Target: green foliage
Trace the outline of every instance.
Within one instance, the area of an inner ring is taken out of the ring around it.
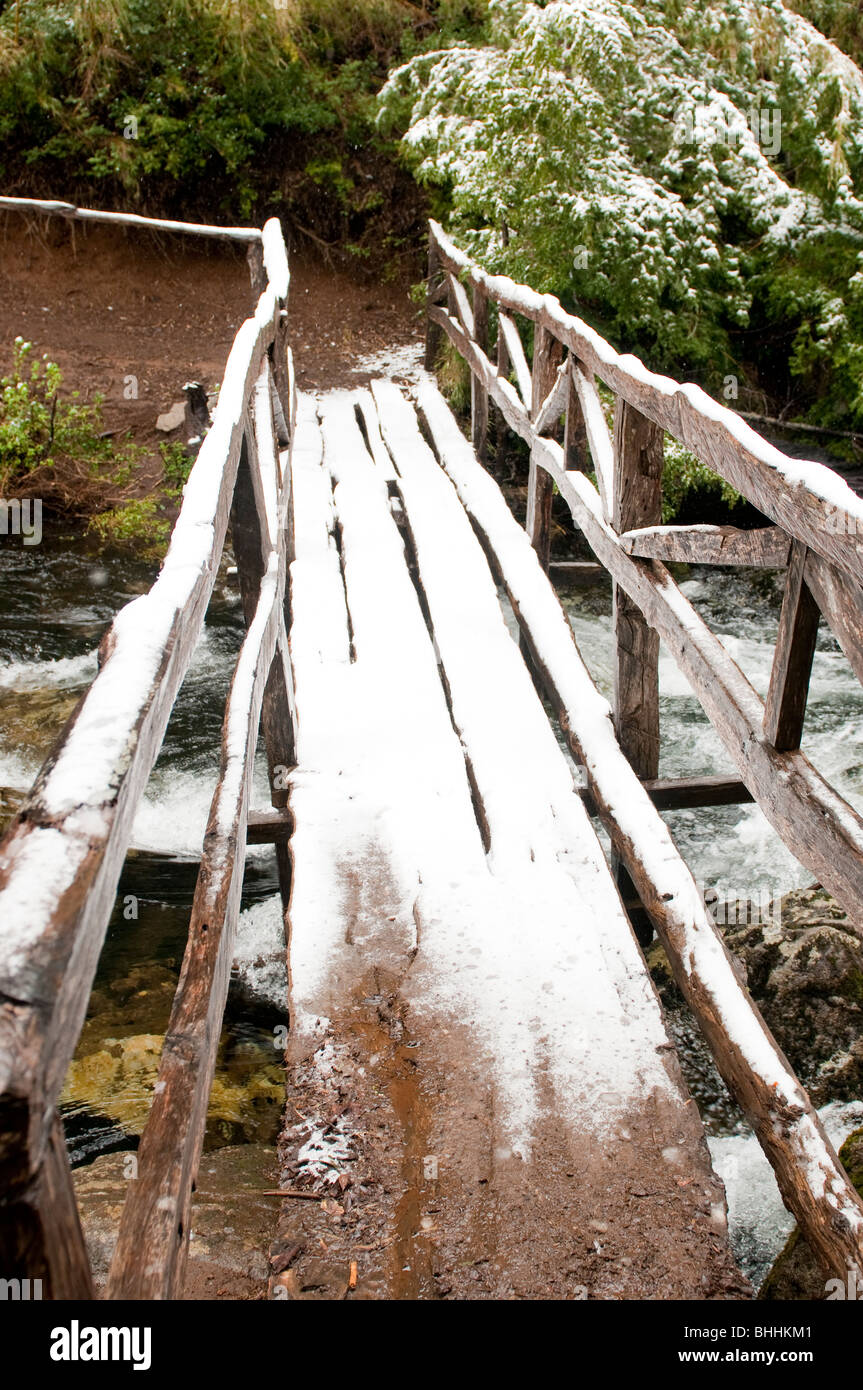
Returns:
[[[692,502],[697,495],[699,502],[706,500],[720,501],[731,509],[742,501],[740,494],[729,484],[712,472],[694,455],[671,436],[666,435],[664,456],[662,504],[663,522],[667,523],[678,517],[685,501]]]
[[[404,129],[404,157],[436,199],[458,239],[487,266],[556,295],[624,350],[636,352],[654,368],[699,381],[716,395],[729,372],[741,381],[741,408],[762,406],[765,394],[795,415],[846,428],[863,426],[863,76],[853,63],[780,0],[646,0],[637,6],[625,0],[492,0],[490,38],[416,56],[392,74],[380,98],[384,128]],[[804,6],[832,14],[838,25],[838,6]]]
[[[166,489],[178,495],[181,491],[188,478],[194,461],[180,440],[160,443],[160,452],[162,457],[164,482]]]
[[[119,443],[105,436],[101,410],[103,398],[96,396],[91,403],[81,403],[77,391],[67,399],[61,396],[62,375],[58,366],[46,358],[33,358],[33,345],[19,337],[15,339],[12,372],[0,380],[0,495],[9,496],[27,488],[35,473],[43,477],[49,469],[53,474],[69,465],[84,473],[88,491],[98,490],[100,483],[114,489],[125,486],[144,453],[128,437]]]
[[[171,533],[172,521],[157,498],[149,496],[144,498],[133,499],[118,506],[93,515],[88,522],[88,532],[97,536],[104,545],[120,545],[134,542],[139,551],[142,543],[145,550],[163,552]]]
[[[19,0],[0,12],[0,183],[5,189],[77,197],[155,212],[229,220],[259,218],[265,210],[287,206],[311,212],[325,200],[322,223],[336,211],[335,229],[344,236],[346,217],[368,213],[369,190],[353,166],[383,158],[394,165],[395,145],[377,134],[374,99],[390,64],[428,42],[440,22],[444,35],[473,31],[485,0],[445,0],[423,7],[399,0]]]

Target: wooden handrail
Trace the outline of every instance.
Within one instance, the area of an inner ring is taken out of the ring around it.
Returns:
[[[295,414],[295,388],[287,341],[288,264],[279,223],[272,218],[260,232],[163,224],[164,228],[249,241],[262,257],[250,263],[257,307],[238,331],[227,362],[213,422],[192,468],[163,568],[150,591],[120,610],[100,646],[98,675],[76,709],[0,846],[0,1128],[3,1138],[0,1171],[6,1209],[0,1222],[0,1263],[6,1271],[43,1279],[50,1297],[90,1297],[92,1288],[70,1181],[62,1178],[62,1147],[57,1144],[56,1102],[80,1033],[136,812],[204,621],[230,522],[249,633],[239,658],[226,713],[222,761],[201,863],[187,952],[162,1065],[170,1071],[186,1111],[173,1137],[183,1136],[181,1179],[174,1189],[177,1211],[185,1212],[198,1160],[226,986],[245,853],[250,763],[262,715],[271,769],[293,758],[293,707],[284,612],[285,575],[289,556],[289,468],[281,469],[276,439],[289,446]],[[184,1237],[150,1258],[162,1262],[163,1283],[174,1289],[183,1262],[188,1225]],[[167,1181],[177,1167],[167,1161],[141,1185],[142,1194]],[[290,891],[286,845],[276,841],[282,899]],[[135,1283],[120,1254],[113,1277],[121,1288]],[[173,1048],[172,1038],[198,1036],[199,1048]],[[213,932],[209,950],[201,951],[198,928]],[[286,799],[272,778],[274,806]],[[217,945],[216,985],[208,978]],[[203,1000],[207,1025],[197,1034]]]
[[[419,386],[420,405],[442,464],[452,478],[508,592],[536,678],[558,711],[565,735],[588,777],[587,797],[609,831],[613,849],[666,948],[672,968],[730,1089],[749,1117],[777,1176],[784,1198],[826,1269],[863,1274],[863,1206],[840,1165],[807,1096],[739,982],[714,922],[655,807],[659,804],[710,804],[752,796],[794,854],[844,906],[858,931],[863,931],[863,819],[815,770],[799,748],[819,607],[863,681],[863,504],[831,469],[787,459],[703,392],[651,374],[633,357],[624,358],[553,299],[480,270],[431,223],[427,365],[443,333],[466,360],[478,390],[531,449],[527,512],[527,545],[495,488],[484,489],[484,476],[465,440],[454,436],[431,388]],[[787,566],[786,590],[767,707],[660,560]],[[534,520],[553,483],[595,555],[614,580],[616,662],[614,732],[550,588],[535,566],[548,569],[548,534]],[[658,638],[662,637],[738,768],[740,783],[690,784],[682,791],[658,782]],[[667,429],[779,524],[751,533],[730,528],[658,525],[663,429]],[[451,291],[454,274],[500,311],[497,362],[487,341],[478,341]],[[521,369],[518,392],[510,381],[515,320],[520,315],[535,325],[531,395]],[[613,442],[596,392],[595,377],[617,393]],[[570,353],[556,380],[548,370],[550,336]],[[576,440],[587,442],[599,488],[586,476],[587,456]],[[565,413],[564,445],[549,436]],[[566,398],[557,386],[566,372],[572,387]]]
[[[40,214],[93,223],[103,223],[245,243],[260,243],[263,239],[261,229],[246,227],[227,227],[147,217],[142,215],[81,208],[67,202],[4,196],[0,198],[0,210]]]
[[[619,397],[684,444],[710,468],[790,534],[854,578],[863,583],[863,502],[833,470],[819,463],[792,459],[758,435],[741,416],[712,400],[701,388],[650,372],[634,355],[621,355],[585,322],[566,312],[552,295],[542,295],[503,276],[490,276],[455,246],[436,222],[430,222],[435,266],[462,278],[481,291],[507,315],[518,314],[551,333],[590,377],[597,377]],[[430,304],[436,304],[435,268],[430,285]],[[437,308],[430,316],[433,325],[443,327]]]

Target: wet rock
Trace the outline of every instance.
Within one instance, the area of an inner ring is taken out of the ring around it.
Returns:
[[[274,1183],[275,1151],[267,1146],[251,1144],[221,1149],[202,1157],[192,1206],[189,1257],[183,1297],[199,1299],[265,1299],[269,1269],[267,1253],[274,1232],[277,1203],[262,1194]],[[73,1177],[83,1228],[97,1288],[103,1287],[116,1240],[123,1202],[136,1173],[134,1153],[119,1153],[101,1157],[87,1167],[75,1170]]]
[[[773,910],[770,921],[730,926],[725,929],[726,944],[745,966],[750,989],[772,1031],[817,1107],[831,1100],[856,1100],[863,1089],[863,943],[838,904],[818,885],[785,895]]]
[[[827,1296],[826,1283],[828,1279],[799,1229],[795,1227],[761,1287],[759,1298],[763,1300],[824,1300]],[[863,1196],[863,1128],[855,1131],[848,1137],[840,1150],[840,1158],[858,1192]]]
[[[742,966],[749,989],[767,1023],[817,1107],[833,1100],[856,1100],[863,1089],[863,942],[849,923],[843,910],[819,885],[788,893],[755,921],[740,920],[747,914],[725,909],[719,913],[721,931],[734,957]],[[725,1106],[725,1089],[676,986],[660,944],[653,943],[647,958],[677,1041],[683,1044],[683,1070],[701,1109]]]

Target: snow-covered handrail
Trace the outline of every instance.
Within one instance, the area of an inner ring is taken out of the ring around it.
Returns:
[[[227,227],[148,217],[137,214],[81,208],[64,201],[2,196],[0,200],[0,210],[56,216],[87,222],[119,225],[173,233],[187,234],[199,237],[248,243],[260,243],[262,239],[262,230],[249,227]]]
[[[440,273],[458,276],[473,287],[474,295],[529,320],[567,350],[590,376],[599,378],[621,400],[677,439],[777,524],[825,559],[863,584],[863,501],[835,471],[817,462],[792,459],[760,436],[740,415],[713,400],[696,384],[683,384],[648,370],[634,354],[622,355],[585,322],[564,310],[555,297],[538,293],[503,276],[490,276],[458,249],[436,222],[431,222],[430,304],[436,305],[441,291],[449,288]],[[432,315],[427,365],[431,368],[441,326]]]
[[[275,770],[293,762],[293,703],[282,606],[288,553],[289,469],[281,467],[277,441],[290,445],[295,409],[293,373],[286,341],[287,260],[278,222],[271,221],[259,236],[274,278],[260,285],[251,266],[257,306],[238,331],[227,362],[214,419],[190,474],[164,565],[151,590],[119,611],[99,648],[99,670],[0,845],[0,1107],[6,1194],[17,1199],[17,1216],[0,1224],[0,1266],[18,1276],[43,1278],[49,1297],[90,1297],[93,1291],[56,1111],[57,1099],[79,1036],[137,809],[204,621],[230,522],[248,632],[239,660],[225,716],[221,769],[203,849],[198,892],[172,1028],[198,1040],[198,1054],[182,1048],[181,1112],[172,1109],[168,1138],[151,1146],[161,1158],[139,1185],[185,1207],[198,1159],[206,1104],[232,949],[245,847],[251,760],[262,718],[276,807],[287,799]],[[149,1278],[154,1259],[163,1261],[167,1283],[174,1288],[185,1248],[150,1250]],[[289,888],[286,860],[281,856],[280,885],[286,903]],[[208,937],[203,951],[195,922]],[[137,1277],[123,1270],[124,1288]]]

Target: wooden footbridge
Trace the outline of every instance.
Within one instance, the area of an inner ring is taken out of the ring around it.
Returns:
[[[286,919],[291,991],[289,1067],[318,1066],[349,1051],[357,1064],[337,1116],[358,1158],[387,1106],[374,1081],[383,1027],[413,1079],[415,1108],[398,1111],[391,1185],[399,1270],[421,1246],[452,1296],[746,1297],[728,1249],[724,1199],[625,905],[638,898],[732,1093],[756,1130],[785,1200],[829,1274],[863,1273],[863,1212],[805,1092],[762,1021],[659,811],[663,808],[755,800],[788,846],[863,931],[863,822],[799,750],[816,630],[822,615],[863,680],[863,505],[832,470],[788,459],[696,387],[680,385],[619,354],[554,299],[481,271],[431,224],[427,367],[432,370],[444,334],[471,367],[472,441],[466,439],[429,374],[408,392],[387,381],[314,399],[296,392],[288,340],[289,263],[277,221],[262,230],[156,226],[246,241],[256,301],[231,350],[213,423],[194,465],[163,568],[151,590],[121,610],[100,645],[99,669],[0,847],[0,1273],[42,1279],[51,1298],[92,1298],[94,1289],[56,1104],[84,1017],[134,818],[203,623],[229,529],[247,627],[225,710],[220,760],[182,966],[151,1109],[123,1212],[106,1297],[174,1298],[182,1291],[193,1195],[237,930],[246,842],[275,844]],[[785,588],[770,689],[764,702],[675,584],[665,561],[784,568]],[[554,488],[614,584],[615,708],[597,692],[547,574]],[[737,778],[659,780],[658,640],[664,640],[736,765]],[[760,530],[660,524],[664,431],[681,441],[768,518]],[[526,529],[518,523],[484,464],[490,404],[531,451]],[[273,807],[249,807],[259,728],[266,748]],[[0,206],[90,219],[113,216],[5,198]],[[615,394],[613,430],[608,427],[597,383]],[[610,866],[590,817],[599,817],[614,847]],[[379,1297],[406,1287],[382,1275]],[[507,627],[502,592],[519,631]]]

